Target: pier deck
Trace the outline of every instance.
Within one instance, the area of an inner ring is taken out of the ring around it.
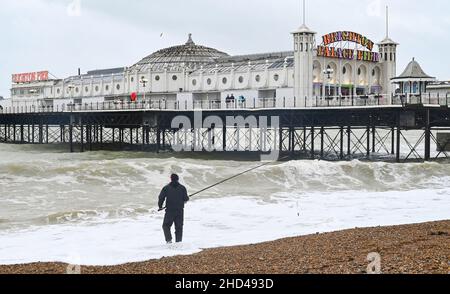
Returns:
[[[450,112],[447,99],[443,103],[421,104],[412,104],[404,105],[403,103],[354,105],[322,105],[314,108],[276,107],[270,104],[254,106],[236,105],[229,107],[214,107],[210,104],[202,108],[192,104],[191,109],[182,109],[178,103],[169,108],[165,102],[115,104],[109,103],[85,105],[73,105],[59,108],[37,107],[33,106],[0,110],[0,142],[15,144],[67,144],[71,152],[80,152],[103,149],[113,146],[120,149],[151,150],[157,152],[164,150],[174,151],[219,152],[248,152],[289,154],[295,158],[342,160],[380,155],[400,162],[408,160],[422,160],[427,161],[440,158],[448,158],[449,143],[437,139],[437,133],[450,133]],[[418,140],[413,141],[405,135],[409,132],[417,132]],[[401,150],[402,146],[408,146],[408,150]]]

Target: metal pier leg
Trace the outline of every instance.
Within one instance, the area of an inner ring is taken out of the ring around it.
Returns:
[[[344,158],[344,128],[345,127],[341,126],[340,131],[340,159],[343,160]]]
[[[367,157],[371,156],[370,155],[370,134],[371,128],[369,127],[367,127],[367,147],[366,145]]]
[[[130,133],[130,145],[133,145],[133,132],[132,128],[129,129]]]
[[[289,129],[289,152],[293,153],[294,148],[293,143],[294,139],[293,141],[293,129],[291,126]]]
[[[142,132],[142,151],[146,150],[145,149],[145,144],[146,140],[145,139],[145,125],[143,125],[141,126]]]
[[[395,127],[392,127],[391,130],[391,155],[394,155],[395,153]]]
[[[13,128],[13,142],[16,143],[16,126],[14,123]]]
[[[35,141],[35,126],[33,123],[32,128],[32,141],[31,141],[34,145]]]
[[[89,150],[92,151],[93,151],[93,129],[92,125],[89,125]]]
[[[46,128],[46,144],[49,144],[49,126],[47,123]]]
[[[372,153],[375,153],[376,151],[376,128],[374,125],[372,128]]]
[[[70,148],[70,152],[72,153],[74,152],[73,141],[73,127],[72,122],[69,126],[69,138]]]
[[[431,136],[430,117],[430,110],[427,110],[426,117],[425,137],[425,157],[424,155],[425,161],[430,161],[431,157]]]
[[[227,150],[226,142],[227,136],[227,127],[225,123],[224,124],[224,125],[222,129],[222,139],[223,143],[222,141],[223,151],[226,152]]]
[[[100,143],[102,149],[103,147],[103,126],[104,125],[100,126]]]
[[[325,132],[324,127],[321,127],[320,132],[321,139],[320,156],[321,159],[324,159],[324,134]]]
[[[396,153],[396,160],[399,164],[400,163],[400,159],[401,145],[401,131],[400,124],[397,128],[397,143],[396,150],[397,148]]]
[[[307,133],[307,129],[305,126],[303,129],[303,151],[306,152],[307,150],[306,151],[307,147],[306,149]]]
[[[162,132],[162,148],[165,149],[166,147],[166,129],[163,129]]]
[[[81,139],[81,152],[84,152],[84,129],[83,124],[82,122],[80,127],[81,129],[80,139],[81,137],[80,141]]]
[[[135,133],[136,141],[136,145],[139,145],[139,128],[136,128],[136,135]]]
[[[315,140],[315,128],[313,127],[311,127],[311,159],[315,159],[315,144],[314,146]]]
[[[351,154],[351,136],[352,132],[351,131],[351,127],[349,127],[351,126],[347,127],[347,154],[350,158]]]
[[[41,123],[39,126],[39,144],[43,144],[43,126]]]
[[[282,151],[283,147],[283,129],[281,126],[279,129],[279,148],[278,146],[279,150],[277,151],[282,152],[283,150]]]
[[[159,153],[161,148],[161,130],[158,126],[157,128],[157,132],[156,137],[157,142],[156,147],[157,148],[156,152]]]
[[[20,134],[21,138],[20,141],[22,145],[24,142],[24,125],[21,125],[20,128]]]

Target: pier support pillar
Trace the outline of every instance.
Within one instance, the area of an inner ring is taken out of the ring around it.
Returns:
[[[366,148],[367,154],[366,154],[368,158],[370,155],[370,138],[371,128],[369,127],[367,127],[367,143]]]
[[[430,117],[430,110],[427,110],[426,117],[425,137],[425,157],[424,155],[425,161],[430,161],[431,157],[431,136]]]
[[[142,143],[141,148],[143,152],[145,149],[145,125],[141,125],[142,135],[141,133],[142,137]]]
[[[80,137],[81,148],[81,152],[84,152],[84,128],[83,123],[81,123],[80,130],[81,130]]]
[[[281,126],[279,129],[279,143],[278,141],[279,145],[279,152],[282,152],[283,150],[283,129]]]
[[[226,147],[227,143],[226,144],[227,136],[227,127],[225,123],[224,126],[222,128],[222,141],[223,151],[225,152],[227,149],[227,145]]]
[[[395,127],[392,127],[391,130],[391,155],[394,155],[395,153]]]
[[[400,155],[401,149],[401,129],[399,125],[397,128],[397,133],[396,154],[396,162],[399,163],[400,163],[401,153]]]
[[[372,153],[375,153],[376,151],[376,128],[374,125],[372,128]]]
[[[324,157],[324,134],[325,132],[324,127],[321,127],[320,132],[321,141],[320,154],[320,158],[323,159]]]
[[[351,135],[352,133],[350,125],[348,128],[347,126],[347,154],[350,158],[351,154],[351,149],[352,151],[351,144]]]
[[[39,139],[38,137],[39,144],[43,144],[43,125],[41,124],[39,124],[39,135],[38,133]]]
[[[24,139],[24,125],[21,125],[20,128],[20,143],[23,144],[24,144],[25,140]]]
[[[307,147],[306,149],[307,133],[307,129],[305,126],[303,129],[303,151],[306,152],[307,150],[306,151]]]
[[[74,152],[73,141],[73,125],[74,124],[70,123],[69,128],[69,136],[70,152],[72,153]]]
[[[161,149],[161,130],[158,126],[157,128],[156,141],[157,141],[156,144],[156,148],[157,148],[156,152],[159,153]]]
[[[315,142],[315,128],[313,127],[311,127],[311,159],[315,159],[315,144],[314,146]]]
[[[341,160],[344,159],[344,128],[342,125],[340,128],[340,158]]]

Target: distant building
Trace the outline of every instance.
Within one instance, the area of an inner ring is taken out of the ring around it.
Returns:
[[[429,84],[428,84],[427,88],[430,92],[438,94],[441,97],[448,97],[450,102],[450,81],[437,81]]]
[[[393,83],[399,86],[396,92],[402,94],[409,94],[420,95],[428,92],[428,85],[432,83],[436,82],[436,78],[428,75],[424,71],[418,62],[414,58],[407,66],[403,73],[399,76],[392,79]]]
[[[394,83],[400,85],[401,91],[412,90],[426,90],[426,86],[434,80],[418,80],[414,77],[410,77],[408,72],[396,77],[397,48],[399,44],[390,39],[387,31],[384,40],[376,44],[363,35],[349,31],[341,31],[330,33],[317,40],[315,32],[311,30],[304,24],[292,33],[293,51],[233,56],[216,49],[195,44],[190,33],[185,44],[162,49],[144,58],[132,66],[109,69],[90,71],[86,74],[59,79],[50,79],[48,72],[29,73],[14,75],[11,93],[13,105],[24,105],[38,103],[45,106],[104,102],[118,100],[129,101],[132,94],[136,95],[138,100],[162,100],[170,102],[179,102],[180,108],[192,108],[193,102],[225,103],[227,96],[244,97],[248,100],[274,99],[277,106],[290,106],[304,107],[314,106],[319,98],[342,96],[346,97],[362,95],[391,95],[395,93]],[[415,75],[415,64],[406,69]]]

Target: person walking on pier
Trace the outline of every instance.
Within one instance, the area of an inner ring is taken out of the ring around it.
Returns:
[[[164,209],[163,206],[166,202],[166,212],[163,224],[163,229],[166,241],[168,244],[172,243],[172,239],[171,228],[174,223],[175,225],[175,235],[177,243],[182,242],[183,237],[184,215],[184,210],[185,204],[190,200],[188,195],[187,190],[184,186],[179,183],[179,176],[174,173],[171,177],[171,183],[164,187],[161,192],[159,196],[159,203],[158,203],[160,211]]]

